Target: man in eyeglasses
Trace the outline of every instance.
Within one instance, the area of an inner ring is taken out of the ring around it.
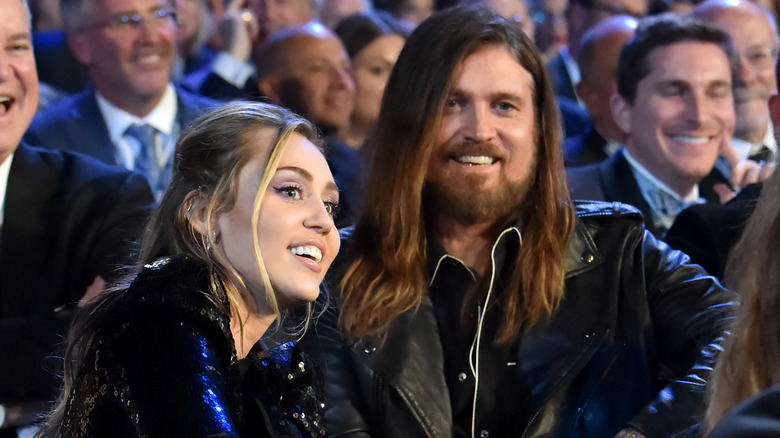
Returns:
[[[62,0],[62,6],[67,42],[75,55],[86,68],[93,86],[37,115],[25,138],[31,143],[84,153],[110,164],[117,164],[146,175],[158,200],[167,187],[175,143],[182,129],[195,117],[216,102],[187,92],[171,84],[170,73],[175,55],[176,29],[175,12],[166,0]]]
[[[776,142],[767,104],[769,97],[778,91],[775,75],[775,65],[778,54],[778,34],[774,19],[767,10],[753,2],[742,0],[709,0],[697,5],[693,14],[698,18],[716,25],[724,29],[732,39],[739,56],[739,68],[736,76],[734,98],[735,102],[736,124],[732,144],[742,158],[749,158],[759,161],[770,161],[775,159],[778,147]]]

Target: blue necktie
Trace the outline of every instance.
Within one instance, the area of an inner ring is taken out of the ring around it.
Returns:
[[[160,170],[156,158],[156,149],[155,142],[156,132],[155,128],[147,124],[141,125],[132,124],[125,132],[125,135],[134,139],[138,142],[140,146],[135,155],[134,160],[134,171],[140,173],[146,177],[155,193],[158,188]]]

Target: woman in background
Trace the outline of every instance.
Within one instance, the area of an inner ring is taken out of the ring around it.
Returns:
[[[352,75],[355,85],[355,103],[349,126],[346,130],[337,136],[353,149],[360,149],[371,132],[378,115],[382,96],[391,71],[410,31],[408,28],[388,14],[377,10],[377,12],[356,14],[342,20],[334,31],[342,41],[352,62]]]
[[[142,267],[129,285],[105,292],[83,308],[75,320],[65,357],[63,397],[40,435],[70,437],[231,437],[243,434],[254,436],[322,436],[322,407],[319,376],[292,342],[266,352],[258,342],[269,327],[285,328],[285,310],[316,300],[323,277],[339,249],[339,238],[332,219],[338,203],[338,192],[311,125],[285,109],[261,103],[231,103],[199,118],[178,142],[171,185],[151,218],[141,249]]]

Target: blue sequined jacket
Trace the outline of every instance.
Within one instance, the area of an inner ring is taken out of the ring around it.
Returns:
[[[207,269],[190,259],[180,256],[160,259],[145,267],[126,291],[115,296],[92,314],[95,325],[82,364],[67,401],[65,417],[61,427],[61,437],[192,437],[279,436],[306,437],[322,435],[322,384],[319,372],[293,343],[284,344],[270,351],[261,351],[257,347],[239,364],[230,328],[230,318],[209,291]]]

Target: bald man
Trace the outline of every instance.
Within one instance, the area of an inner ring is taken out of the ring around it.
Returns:
[[[734,94],[736,117],[736,125],[732,143],[742,158],[749,158],[768,161],[777,155],[777,146],[767,104],[768,98],[778,90],[775,75],[775,65],[778,53],[778,32],[773,19],[768,11],[755,3],[744,0],[707,0],[696,6],[692,14],[696,17],[719,26],[729,34],[733,41],[739,56],[740,62],[736,77]]]
[[[604,20],[597,24],[584,35],[577,62],[581,72],[581,80],[576,87],[578,95],[588,111],[592,127],[584,136],[567,141],[564,147],[564,153],[567,166],[574,166],[591,164],[603,161],[615,152],[625,140],[625,135],[616,124],[613,118],[609,103],[612,95],[617,90],[616,75],[620,50],[633,35],[638,23],[634,17],[619,15]]]
[[[350,61],[345,48],[339,39],[328,29],[316,21],[304,25],[283,30],[270,38],[260,49],[254,58],[258,88],[272,103],[288,107],[317,124],[326,136],[330,135],[347,126],[353,106],[354,94],[354,84],[349,73]]]

